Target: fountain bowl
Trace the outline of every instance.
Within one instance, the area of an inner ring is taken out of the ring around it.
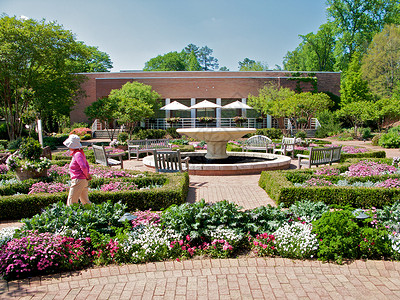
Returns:
[[[266,159],[265,161],[233,164],[220,164],[216,163],[194,164],[189,164],[189,175],[213,176],[236,175],[242,175],[259,174],[263,171],[274,170],[287,169],[290,167],[291,157],[267,153],[253,152],[227,152],[229,157],[261,158]],[[147,168],[154,169],[154,156],[148,156],[143,159],[143,163]],[[181,153],[183,157],[205,156],[206,152],[202,151],[203,152],[187,152]]]

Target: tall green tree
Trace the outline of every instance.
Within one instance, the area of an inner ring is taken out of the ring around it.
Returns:
[[[246,58],[241,62],[239,62],[239,71],[263,71],[268,70],[268,65],[259,61],[257,61],[257,62],[248,58]]]
[[[156,57],[151,59],[147,62],[145,64],[144,71],[185,71],[186,69],[186,60],[185,62],[186,57],[185,53],[179,52],[173,51],[175,52],[170,52],[163,55],[159,55]]]
[[[341,105],[342,107],[352,102],[367,101],[373,100],[368,86],[368,82],[362,77],[361,69],[360,60],[358,53],[356,53],[353,58],[345,75],[341,82],[341,87],[340,91],[341,95]]]
[[[354,54],[357,52],[362,56],[365,52],[375,33],[382,31],[384,25],[390,23],[398,21],[399,8],[398,0],[380,0],[376,1],[364,0],[326,0],[328,6],[327,11],[328,15],[331,19],[336,29],[337,43],[335,51],[336,55],[336,63],[335,70],[346,70],[348,65],[352,60]]]
[[[109,95],[109,99],[116,102],[118,106],[118,109],[115,115],[118,119],[119,122],[125,124],[131,137],[134,128],[139,122],[154,115],[155,111],[160,105],[159,99],[162,97],[157,92],[153,91],[151,86],[136,82],[128,82],[119,89],[112,90]]]
[[[199,48],[198,60],[201,66],[204,71],[209,71],[218,70],[219,66],[218,59],[212,56],[213,50],[207,46],[206,46]]]
[[[90,60],[89,51],[83,44],[76,41],[74,35],[55,22],[38,21],[30,19],[24,20],[4,15],[0,18],[0,113],[6,120],[7,127],[10,138],[14,139],[21,135],[24,122],[24,115],[33,110],[38,118],[42,119],[45,123],[46,119],[69,114],[74,103],[74,99],[80,91],[80,85],[84,77],[76,74],[79,64],[85,64]],[[86,66],[80,66],[79,70],[84,70]]]
[[[284,59],[284,66],[286,70],[295,71],[333,71],[333,67],[335,62],[334,55],[335,40],[333,24],[328,22],[328,23],[321,25],[317,33],[310,33],[306,35],[300,35],[302,42],[294,51],[287,53]]]
[[[400,26],[391,24],[393,25],[386,25],[382,31],[375,35],[366,53],[363,58],[361,69],[364,77],[368,82],[369,86],[374,93],[381,97],[391,97],[400,83]]]
[[[77,55],[70,60],[68,62],[75,73],[101,72],[110,72],[113,66],[112,62],[108,54],[99,50],[98,47],[90,46],[85,45],[83,42],[78,42],[77,46],[81,48],[79,55]]]

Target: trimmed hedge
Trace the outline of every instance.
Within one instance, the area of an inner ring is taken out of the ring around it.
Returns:
[[[352,154],[348,153],[341,153],[341,162],[346,160],[350,158],[385,158],[386,156],[386,152],[384,151],[369,151],[371,152],[357,153]]]
[[[302,201],[307,200],[315,202],[321,201],[329,205],[349,205],[353,207],[376,207],[380,208],[386,205],[390,205],[400,199],[400,189],[373,188],[345,187],[295,187],[292,182],[301,182],[310,178],[312,173],[310,169],[304,170],[262,171],[259,181],[259,186],[264,189],[273,200],[278,204],[288,207],[298,201]],[[375,176],[361,178],[357,178],[358,181],[363,181],[372,180],[370,181],[384,180],[390,178],[399,178],[398,174],[393,175]],[[347,163],[334,166],[343,172],[353,163],[346,162]],[[349,183],[357,180],[354,178],[348,178]],[[352,161],[359,161],[359,159],[352,159]],[[322,176],[320,177],[328,178],[328,176]]]
[[[180,204],[185,203],[188,192],[189,184],[189,175],[186,173],[177,173],[175,174],[163,174],[155,177],[153,180],[164,180],[165,184],[160,188],[148,189],[133,191],[107,192],[93,191],[89,192],[89,199],[94,203],[98,204],[109,200],[115,203],[119,201],[127,205],[129,211],[153,209],[154,210],[161,210],[166,208],[173,204]],[[0,200],[0,220],[13,220],[30,217],[41,212],[41,210],[51,204],[61,201],[66,203],[68,192],[51,194],[43,193],[28,195],[23,195],[3,196]]]

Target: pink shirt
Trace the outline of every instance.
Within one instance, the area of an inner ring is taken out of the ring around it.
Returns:
[[[78,150],[74,150],[72,154],[72,158],[71,162],[69,166],[69,172],[72,180],[73,179],[87,179],[89,175],[89,165],[85,156],[83,152],[83,150],[79,149]]]

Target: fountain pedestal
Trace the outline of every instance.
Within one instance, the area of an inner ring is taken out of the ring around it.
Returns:
[[[204,156],[208,159],[224,159],[228,157],[226,150],[227,141],[236,139],[241,137],[247,134],[256,132],[256,128],[185,128],[183,129],[177,129],[177,133],[183,134],[201,141],[204,140],[207,144],[207,154]]]

